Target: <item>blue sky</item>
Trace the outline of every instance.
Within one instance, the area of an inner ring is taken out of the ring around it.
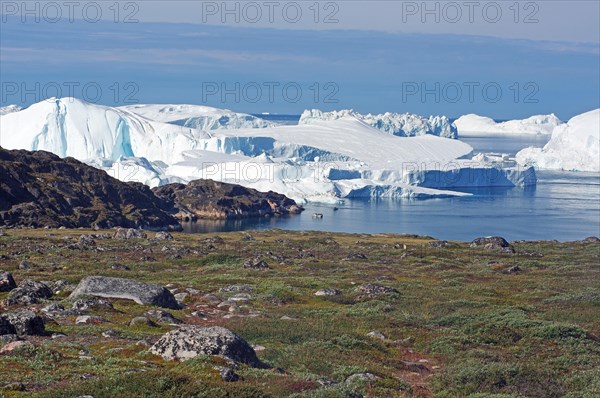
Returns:
[[[569,23],[580,28],[570,30],[568,25],[548,27],[540,22],[534,27],[517,25],[512,29],[494,24],[477,23],[447,26],[443,23],[433,25],[408,23],[395,30],[385,17],[379,24],[360,24],[361,2],[355,2],[351,12],[346,10],[346,22],[316,29],[308,21],[287,29],[284,24],[180,23],[193,18],[181,9],[179,21],[171,6],[164,15],[154,9],[138,10],[136,23],[115,23],[107,19],[96,22],[60,20],[56,24],[4,15],[0,27],[0,59],[1,103],[27,105],[48,95],[73,93],[77,97],[108,105],[131,103],[196,103],[248,112],[299,113],[306,108],[334,109],[351,108],[363,112],[411,112],[423,114],[443,114],[453,117],[468,113],[478,113],[500,119],[518,118],[541,113],[556,113],[562,120],[600,106],[600,45],[597,39],[598,19],[590,20],[586,7],[580,9],[581,20]],[[557,15],[546,10],[546,19],[541,9],[538,21],[552,21]],[[386,3],[379,1],[381,16]],[[374,10],[364,8],[365,17]]]

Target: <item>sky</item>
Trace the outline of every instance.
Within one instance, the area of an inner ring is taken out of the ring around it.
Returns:
[[[52,96],[73,96],[105,105],[140,103],[186,103],[201,104],[251,113],[268,112],[298,114],[311,107],[326,110],[350,108],[362,112],[407,112],[423,114],[443,114],[453,118],[472,112],[503,120],[553,113],[565,120],[577,114],[600,107],[600,1],[404,2],[400,1],[282,2],[202,2],[196,1],[74,2],[70,9],[62,2],[4,2],[0,3],[0,105],[28,105]]]

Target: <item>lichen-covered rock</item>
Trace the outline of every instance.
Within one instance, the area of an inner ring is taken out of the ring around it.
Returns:
[[[16,334],[20,336],[31,335],[45,335],[45,330],[43,318],[28,310],[22,310],[24,311],[11,312],[0,315],[0,318],[12,325]],[[11,334],[10,332],[5,334]]]
[[[364,298],[375,298],[386,295],[398,294],[399,293],[397,289],[382,285],[376,284],[364,284],[354,289],[355,292],[360,294],[356,297],[359,299]]]
[[[482,237],[474,239],[470,244],[470,247],[474,248],[483,247],[488,250],[492,250],[510,247],[510,245],[504,238],[497,236],[491,237]]]
[[[122,228],[118,228],[113,237],[113,239],[121,240],[130,239],[143,239],[147,238],[147,234],[142,230],[130,228],[128,229]]]
[[[70,298],[74,298],[85,295],[108,298],[116,298],[132,300],[139,304],[146,305],[154,305],[167,308],[178,309],[179,307],[177,301],[171,292],[167,289],[161,286],[154,284],[149,284],[128,279],[120,278],[97,276],[90,276],[81,280],[76,289],[71,293]]]
[[[159,231],[161,232],[157,232],[155,236],[155,239],[162,240],[172,240],[174,239],[172,235],[170,233],[163,231]]]
[[[244,363],[254,367],[260,367],[261,363],[258,359],[255,352],[249,344],[239,336],[226,328],[215,326],[210,327],[192,326],[185,326],[167,333],[160,338],[151,348],[151,352],[169,360],[186,360],[201,355],[218,355],[223,356],[234,361]]]
[[[341,294],[342,293],[340,290],[332,288],[326,288],[318,290],[313,294],[316,296],[336,296]]]
[[[6,300],[6,306],[14,305],[18,304],[27,305],[33,304],[38,302],[42,299],[50,298],[53,294],[52,290],[45,284],[41,282],[32,280],[24,280],[14,289],[10,292]]]
[[[7,292],[12,290],[18,286],[16,284],[11,273],[4,271],[0,271],[0,292]]]
[[[244,268],[258,270],[263,270],[268,269],[270,268],[268,264],[263,260],[259,258],[254,258],[256,259],[251,259],[246,261],[243,266]]]

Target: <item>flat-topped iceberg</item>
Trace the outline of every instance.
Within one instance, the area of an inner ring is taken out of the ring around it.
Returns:
[[[552,134],[553,129],[557,126],[562,124],[561,120],[557,118],[554,114],[546,115],[537,115],[521,120],[513,120],[502,122],[497,122],[490,118],[473,114],[467,114],[454,121],[455,126],[457,127],[459,136],[479,136],[492,134],[510,134],[547,135]]]
[[[256,128],[263,128],[275,126],[274,124],[254,116],[247,114],[234,112],[229,110],[197,105],[191,105],[183,104],[179,105],[173,104],[169,105],[153,104],[137,104],[118,108],[132,112],[152,120],[165,123],[169,123],[206,131],[221,129]]]
[[[398,136],[396,126],[391,129],[371,125],[377,117],[352,115],[350,111],[342,111],[333,116],[305,117],[304,122],[294,126],[257,125],[253,122],[246,128],[218,128],[206,131],[177,124],[203,107],[170,105],[166,106],[144,105],[117,108],[95,105],[70,98],[48,100],[0,117],[0,145],[8,149],[48,150],[62,156],[73,156],[124,181],[137,181],[153,187],[173,182],[186,182],[202,178],[238,184],[264,191],[273,190],[299,201],[333,202],[345,197],[408,197],[413,198],[459,196],[466,195],[459,189],[495,186],[525,186],[535,184],[535,173],[531,167],[520,167],[513,160],[488,156],[473,156],[473,148],[462,141],[422,132],[434,129],[434,125],[447,126],[447,119],[432,119],[426,123],[417,117],[407,116],[405,125],[392,113],[388,120],[402,124],[404,133],[412,136]]]
[[[317,109],[305,110],[301,116],[298,124],[311,124],[315,122],[336,120],[344,118],[354,118],[362,121],[375,128],[390,134],[403,137],[411,137],[428,134],[449,138],[457,138],[457,129],[449,120],[446,116],[431,116],[428,118],[413,114],[387,113],[374,115],[370,114],[361,114],[352,110],[345,110],[328,112],[324,112]]]
[[[550,141],[542,148],[535,148],[531,147],[521,150],[516,157],[517,161],[524,165],[534,165],[536,168],[573,171],[588,171],[595,172],[600,171],[600,108],[574,117],[565,124],[557,126],[552,133]]]

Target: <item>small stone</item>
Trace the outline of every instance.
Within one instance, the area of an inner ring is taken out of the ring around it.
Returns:
[[[125,265],[118,263],[114,263],[111,265],[111,269],[119,271],[130,271],[131,269],[131,268]]]
[[[15,282],[11,273],[4,271],[0,271],[0,292],[8,292],[16,288],[17,286]]]
[[[26,391],[26,388],[24,384],[19,382],[15,382],[4,385],[2,388],[2,390],[9,391],[22,391],[20,392]]]
[[[172,235],[171,234],[167,232],[161,231],[162,232],[157,232],[155,236],[155,239],[162,240],[172,240],[174,239]]]
[[[107,330],[107,331],[102,332],[102,336],[106,338],[113,338],[117,337],[117,333],[115,331],[111,330]]]
[[[219,366],[215,366],[214,369],[219,371],[222,380],[228,382],[234,382],[239,380],[239,376],[236,374],[232,368]]]
[[[251,286],[247,285],[232,285],[230,286],[224,287],[219,289],[219,292],[249,292],[255,289]]]
[[[174,295],[175,299],[180,303],[183,303],[188,296],[190,294],[186,293],[182,292],[183,293],[178,293]]]
[[[236,294],[229,298],[229,300],[236,302],[248,302],[251,298],[251,296],[249,294],[245,293],[238,293],[240,294]]]
[[[256,259],[249,260],[244,263],[243,267],[247,269],[259,270],[263,270],[268,269],[270,268],[268,264],[263,260],[259,258],[254,258]]]
[[[135,317],[129,322],[129,326],[141,325],[150,326],[156,326],[156,324],[152,321],[146,317],[140,316],[139,317]]]
[[[20,262],[18,268],[21,270],[28,270],[32,267],[32,263],[26,260],[24,260]]]
[[[336,296],[341,294],[342,293],[340,290],[332,288],[326,288],[318,290],[313,294],[316,296]]]
[[[109,322],[104,318],[99,316],[92,316],[85,315],[81,316],[78,316],[75,321],[76,324],[98,324],[105,323]]]
[[[62,338],[67,337],[65,334],[61,333],[53,333],[51,336],[52,339],[58,339]]]
[[[379,331],[372,331],[367,334],[367,336],[373,338],[381,340],[386,340],[386,336],[382,333]]]
[[[9,342],[0,349],[0,354],[12,353],[14,351],[18,349],[31,348],[35,347],[34,346],[31,342],[19,340],[15,341]]]

